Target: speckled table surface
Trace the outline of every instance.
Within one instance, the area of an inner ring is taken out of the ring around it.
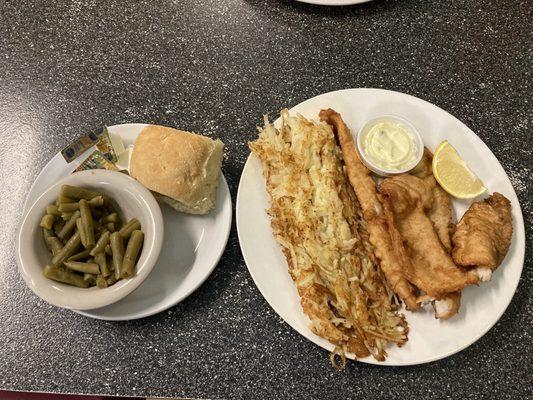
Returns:
[[[14,390],[212,398],[528,398],[532,398],[531,384],[533,305],[531,290],[533,260],[531,248],[533,214],[532,183],[533,2],[524,0],[426,0],[377,1],[346,8],[315,7],[287,0],[77,1],[0,1],[0,195],[3,212],[0,221],[0,389]],[[327,354],[292,330],[271,310],[254,285],[246,269],[234,227],[226,251],[212,276],[187,300],[164,313],[138,321],[116,323],[93,320],[46,304],[28,290],[17,272],[14,257],[14,231],[21,218],[21,205],[37,173],[55,153],[82,131],[106,124],[145,122],[165,124],[220,137],[227,145],[224,171],[234,197],[247,152],[246,142],[252,138],[264,112],[273,113],[321,93],[348,87],[379,87],[405,92],[437,104],[469,125],[491,148],[511,178],[523,208],[528,246],[524,271],[516,295],[500,322],[475,344],[453,357],[426,365],[404,368],[384,368],[353,362],[340,374],[329,366]]]

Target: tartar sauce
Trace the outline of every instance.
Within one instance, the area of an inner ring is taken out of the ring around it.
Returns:
[[[415,136],[411,129],[402,123],[391,119],[382,119],[365,127],[361,133],[362,137],[361,145],[362,149],[369,160],[377,166],[383,169],[390,170],[401,170],[410,166],[417,159],[419,151]]]

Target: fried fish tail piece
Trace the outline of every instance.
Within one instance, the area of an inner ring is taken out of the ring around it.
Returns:
[[[350,183],[354,190],[362,208],[370,243],[374,246],[374,253],[380,261],[381,269],[387,280],[389,286],[405,303],[408,309],[415,310],[420,307],[416,300],[417,299],[416,290],[404,276],[402,271],[406,269],[410,261],[404,249],[400,235],[391,226],[392,232],[389,228],[387,215],[391,212],[388,207],[383,205],[375,183],[371,177],[370,172],[362,163],[359,158],[352,135],[343,120],[340,114],[331,109],[320,111],[320,119],[332,126],[341,148],[347,175]]]
[[[492,271],[500,265],[509,250],[513,229],[512,223],[511,204],[509,200],[499,193],[495,192],[492,196],[483,201],[473,203],[461,219],[452,238],[454,246],[452,254],[455,262],[459,265],[466,267],[476,267],[486,268]]]
[[[323,123],[316,123],[299,116],[290,116],[285,109],[281,115],[281,126],[276,128],[266,120],[257,140],[249,144],[253,154],[260,158],[270,200],[269,214],[274,237],[281,246],[287,261],[288,269],[298,291],[303,311],[309,318],[311,331],[332,343],[340,353],[352,352],[358,357],[373,356],[378,360],[385,360],[388,343],[403,344],[407,339],[408,328],[404,318],[397,313],[392,294],[386,285],[368,242],[360,207],[354,192],[343,172],[341,154],[330,126]]]
[[[459,291],[469,284],[476,284],[480,281],[476,271],[464,271],[455,264],[441,242],[432,222],[426,213],[430,210],[433,204],[433,194],[430,186],[424,180],[412,175],[405,174],[386,179],[381,183],[380,191],[384,199],[390,206],[393,212],[393,221],[401,236],[404,240],[411,259],[410,265],[404,272],[405,276],[416,286],[434,299],[439,300],[450,293]]]

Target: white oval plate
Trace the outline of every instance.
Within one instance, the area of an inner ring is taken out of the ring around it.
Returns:
[[[320,109],[330,107],[339,112],[353,133],[368,119],[381,114],[393,114],[403,116],[412,122],[419,130],[426,146],[433,150],[443,140],[447,139],[459,152],[491,191],[499,191],[512,202],[514,231],[511,248],[505,260],[495,272],[491,281],[478,287],[470,286],[464,290],[459,314],[448,321],[435,320],[432,310],[405,312],[410,329],[408,342],[401,348],[395,346],[388,349],[389,355],[385,362],[380,363],[369,357],[359,360],[373,364],[396,366],[420,364],[444,358],[465,348],[480,338],[498,321],[510,302],[516,289],[523,267],[525,248],[525,236],[523,218],[518,200],[510,181],[497,159],[476,134],[449,113],[423,100],[401,93],[377,89],[349,89],[324,94],[308,100],[292,108],[290,112],[299,113],[308,118],[317,119]],[[330,351],[334,348],[329,342],[312,333],[308,327],[309,320],[301,310],[299,297],[287,270],[287,264],[279,246],[274,240],[266,212],[269,204],[259,159],[251,155],[246,162],[239,185],[236,204],[236,220],[241,249],[252,278],[262,294],[275,311],[293,328],[309,340]],[[453,201],[455,214],[461,216],[470,204],[464,201]]]
[[[225,248],[230,232],[232,215],[231,196],[225,178],[221,175],[218,189],[215,209],[207,215],[201,216],[180,213],[165,205],[160,205],[163,216],[165,233],[163,246],[158,260],[152,272],[136,290],[120,301],[108,306],[92,310],[74,311],[90,317],[106,320],[128,320],[146,317],[167,309],[185,299],[205,281],[217,264]],[[71,172],[90,154],[90,149],[68,165],[59,152],[43,169],[32,186],[24,204],[25,215],[28,208],[46,189]],[[146,124],[124,124],[108,127],[110,132],[120,135],[126,147],[133,146],[134,141]]]
[[[298,0],[296,1],[312,4],[318,5],[335,6],[341,6],[358,4],[368,2],[373,0]]]

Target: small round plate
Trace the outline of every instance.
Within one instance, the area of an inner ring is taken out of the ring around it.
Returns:
[[[106,320],[128,320],[146,317],[160,312],[173,306],[186,298],[204,282],[216,266],[225,248],[230,233],[232,214],[231,196],[225,178],[221,175],[218,189],[215,209],[205,216],[200,216],[180,213],[165,205],[161,205],[165,232],[163,246],[158,260],[152,272],[140,286],[128,296],[116,303],[102,308],[81,311],[72,310],[81,314],[94,318]],[[71,172],[89,155],[89,150],[71,163],[67,164],[59,152],[43,169],[32,186],[24,204],[25,215],[28,208],[46,189]],[[130,147],[146,124],[125,124],[107,127],[110,132],[120,135],[126,147]]]
[[[459,314],[448,321],[440,321],[435,319],[431,309],[414,312],[404,311],[409,325],[409,341],[401,348],[389,347],[387,361],[379,362],[369,357],[359,360],[366,363],[395,366],[420,364],[444,358],[458,352],[478,340],[497,322],[509,304],[517,287],[523,266],[525,250],[525,236],[523,219],[519,203],[509,178],[494,155],[475,133],[449,113],[423,100],[401,93],[377,89],[349,89],[327,93],[308,100],[289,110],[311,119],[317,119],[321,108],[331,108],[340,113],[353,134],[363,122],[377,115],[393,113],[402,116],[412,122],[418,129],[426,146],[433,150],[442,140],[448,140],[491,191],[498,191],[511,200],[514,232],[510,249],[506,259],[493,275],[492,280],[479,286],[470,286],[464,289]],[[261,164],[258,158],[251,155],[246,162],[239,185],[236,204],[236,222],[241,249],[252,278],[264,297],[276,312],[293,328],[308,339],[329,351],[333,350],[333,344],[312,333],[308,327],[309,320],[301,310],[299,296],[287,270],[287,264],[280,247],[273,238],[269,219],[265,211],[269,206],[269,199],[266,193]],[[470,202],[454,200],[453,207],[456,215],[461,216],[469,206]],[[348,358],[354,358],[353,354],[348,354]]]
[[[318,5],[333,6],[342,6],[358,4],[368,2],[373,0],[298,0],[296,1],[312,4]]]

